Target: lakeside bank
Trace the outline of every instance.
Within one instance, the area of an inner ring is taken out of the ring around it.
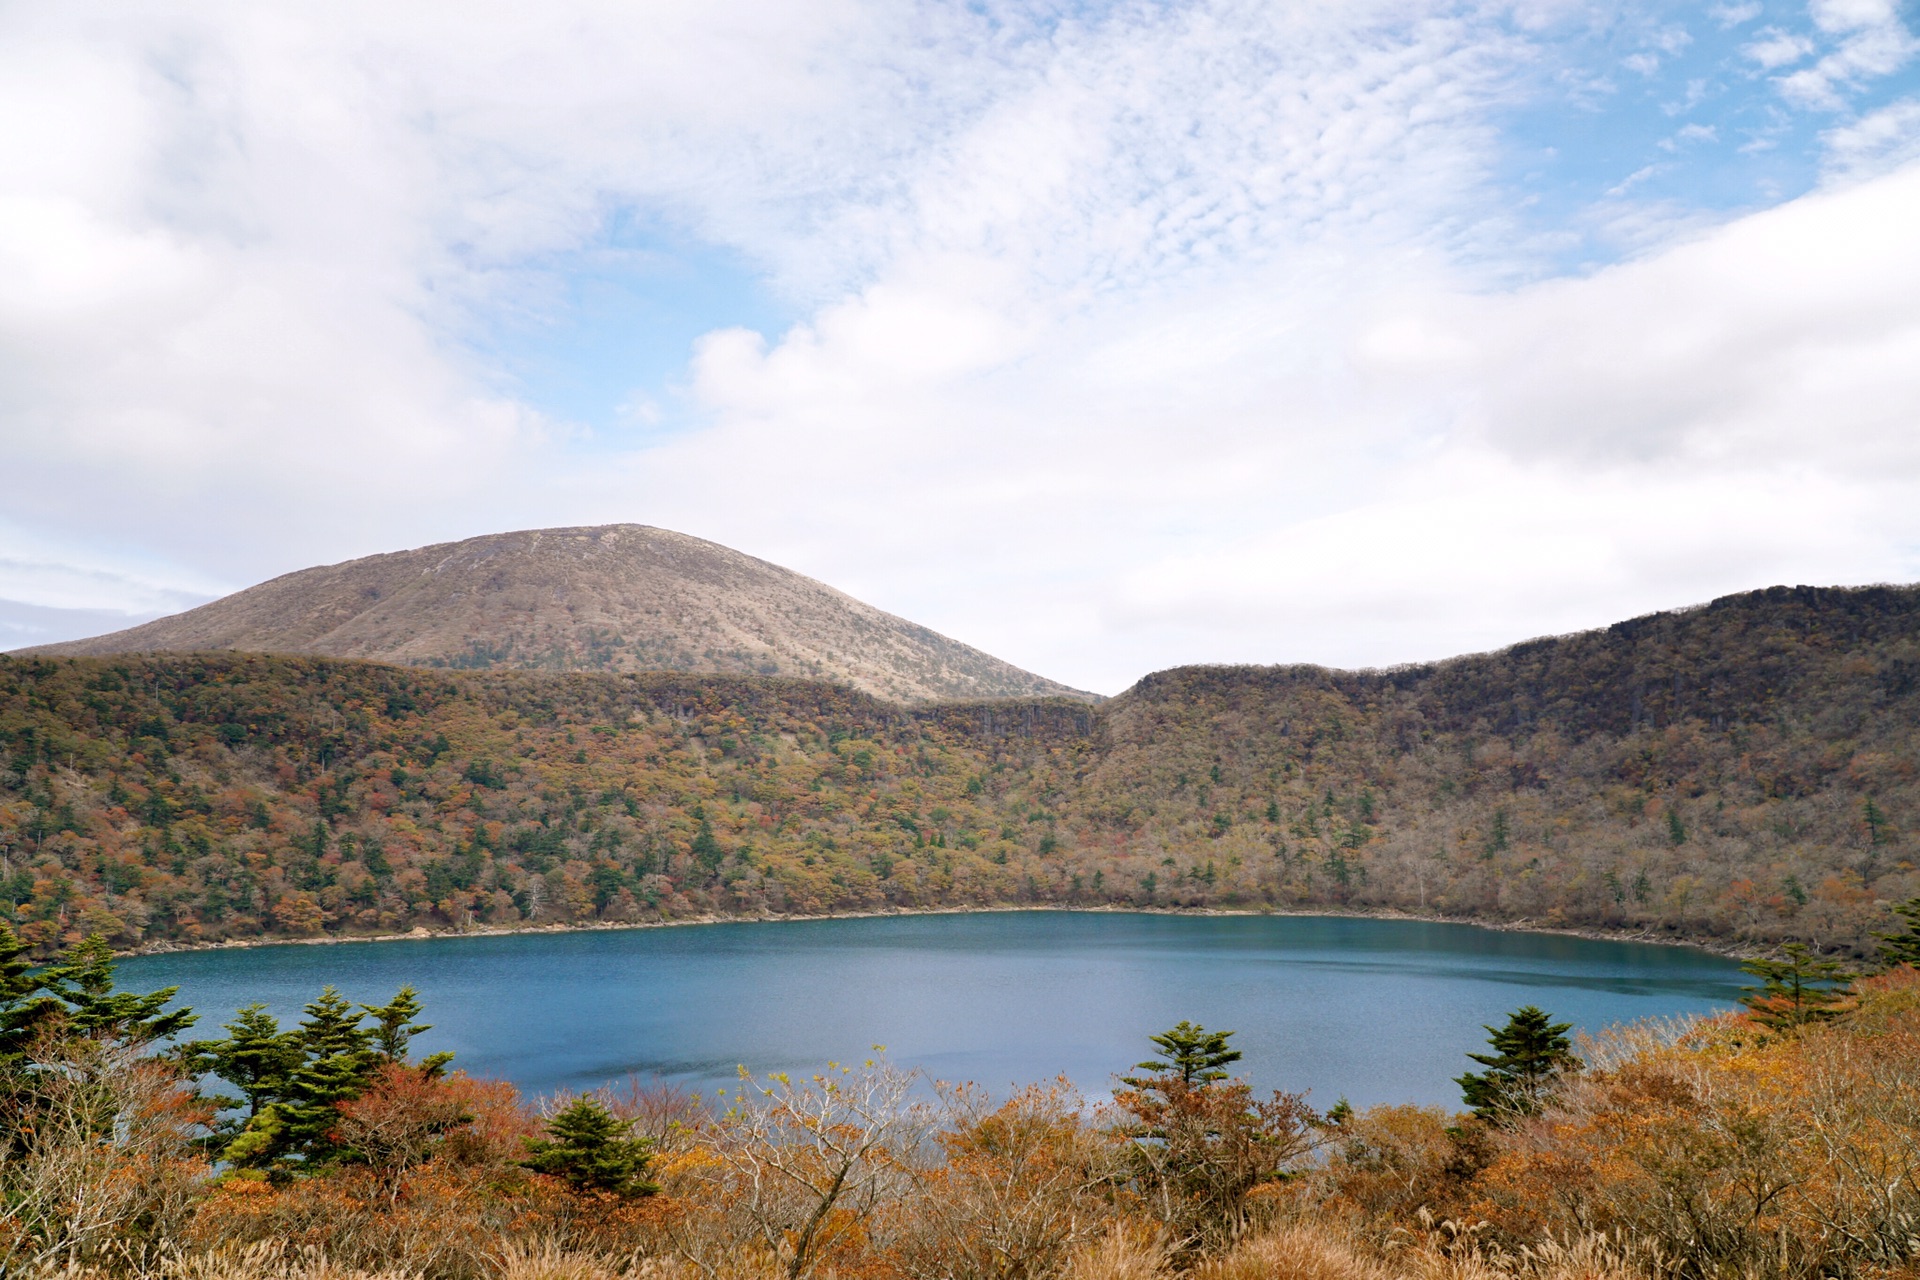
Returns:
[[[660,920],[534,923],[432,929],[421,926],[402,933],[230,939],[200,942],[158,941],[114,952],[120,958],[286,946],[324,946],[345,944],[617,932],[723,924],[786,923],[812,921],[1023,913],[1237,918],[1250,917],[1383,920],[1459,925],[1506,933],[1521,933],[1690,949],[1738,960],[1774,955],[1778,950],[1723,938],[1696,938],[1649,931],[1586,926],[1544,925],[1529,920],[1491,921],[1472,917],[1401,911],[1389,908],[1344,911],[1328,909],[1160,907],[1110,904],[1081,906],[1003,904],[810,913],[704,914]]]

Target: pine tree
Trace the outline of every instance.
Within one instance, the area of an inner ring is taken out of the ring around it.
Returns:
[[[382,1062],[390,1064],[406,1063],[411,1038],[431,1030],[431,1025],[414,1022],[423,1009],[416,990],[410,985],[404,985],[388,1004],[380,1006],[363,1004],[359,1006],[374,1022],[369,1034],[373,1051]],[[428,1076],[439,1076],[454,1056],[450,1051],[428,1056],[418,1066]]]
[[[5,922],[0,922],[0,1080],[11,1076],[25,1065],[28,1048],[63,1011],[60,1002],[45,991],[43,979],[29,958],[31,948]]]
[[[305,1057],[294,1033],[281,1031],[276,1019],[258,1002],[239,1009],[234,1019],[223,1027],[229,1035],[222,1040],[192,1042],[182,1047],[180,1056],[184,1065],[196,1075],[212,1074],[238,1088],[245,1103],[248,1122],[270,1104],[287,1096],[292,1074]]]
[[[1743,971],[1762,979],[1760,986],[1746,988],[1740,1002],[1748,1007],[1758,1021],[1776,1029],[1785,1029],[1829,1018],[1840,1012],[1838,1006],[1849,994],[1853,974],[1838,960],[1817,958],[1805,944],[1791,943],[1783,947],[1784,960],[1753,959],[1742,964]]]
[[[241,1090],[249,1113],[218,1156],[238,1168],[318,1168],[346,1156],[334,1135],[340,1103],[362,1096],[381,1066],[406,1065],[409,1041],[430,1028],[414,1021],[423,1010],[416,991],[407,985],[385,1005],[355,1005],[330,986],[304,1008],[305,1018],[297,1027],[284,1032],[260,1004],[248,1006],[227,1026],[229,1038],[186,1045],[180,1058],[191,1071],[215,1074]],[[427,1078],[440,1075],[453,1054],[442,1052],[413,1065]]]
[[[1210,1032],[1200,1025],[1184,1020],[1165,1033],[1149,1037],[1157,1047],[1158,1061],[1152,1060],[1135,1064],[1135,1069],[1155,1072],[1160,1075],[1177,1075],[1184,1085],[1203,1085],[1227,1079],[1229,1074],[1223,1067],[1242,1058],[1241,1052],[1226,1047],[1226,1040],[1235,1033],[1231,1031]],[[1121,1082],[1136,1088],[1150,1087],[1152,1081],[1124,1076]]]
[[[1914,897],[1891,907],[1892,912],[1905,921],[1905,929],[1896,932],[1875,934],[1880,939],[1879,958],[1881,966],[1890,969],[1903,964],[1920,968],[1920,897]]]
[[[715,836],[710,821],[702,816],[697,833],[690,847],[690,853],[696,862],[710,872],[717,871],[724,859],[724,853]]]
[[[66,1025],[76,1035],[114,1038],[139,1046],[172,1037],[196,1022],[196,1015],[189,1009],[167,1011],[165,1007],[179,991],[176,985],[145,994],[115,991],[115,962],[111,948],[101,935],[94,933],[70,949],[43,977],[48,991],[67,1005]]]
[[[1493,816],[1491,833],[1484,852],[1483,857],[1491,858],[1495,854],[1509,849],[1511,837],[1510,819],[1506,808],[1497,808]]]
[[[1494,1054],[1467,1054],[1470,1059],[1488,1068],[1484,1073],[1468,1073],[1456,1078],[1467,1106],[1481,1119],[1498,1124],[1538,1112],[1558,1079],[1579,1069],[1579,1059],[1571,1052],[1570,1023],[1553,1023],[1549,1014],[1530,1004],[1513,1012],[1503,1028],[1486,1027]]]
[[[1863,819],[1868,829],[1870,846],[1879,846],[1888,842],[1887,823],[1884,815],[1871,796],[1865,799],[1863,809]]]
[[[258,1122],[270,1126],[278,1122],[283,1132],[274,1154],[291,1154],[310,1166],[323,1163],[338,1153],[330,1136],[337,1122],[337,1103],[357,1097],[364,1091],[377,1060],[370,1043],[372,1035],[360,1025],[363,1018],[336,989],[328,985],[317,1000],[305,1006],[306,1018],[293,1034],[304,1059],[289,1075],[286,1100],[269,1109]]]
[[[578,1190],[603,1192],[621,1196],[651,1195],[660,1189],[643,1178],[651,1157],[651,1141],[631,1136],[633,1120],[619,1120],[594,1098],[582,1096],[548,1120],[545,1138],[525,1140],[529,1155],[522,1165],[537,1172],[556,1177]]]

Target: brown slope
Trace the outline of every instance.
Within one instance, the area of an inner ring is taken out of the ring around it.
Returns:
[[[790,676],[838,681],[882,697],[909,701],[1046,694],[1090,697],[871,606],[798,573],[694,537],[636,524],[509,532],[294,572],[184,613],[108,635],[38,648],[28,652],[80,656],[144,652],[230,649],[368,659],[432,667],[626,671],[658,670]]]

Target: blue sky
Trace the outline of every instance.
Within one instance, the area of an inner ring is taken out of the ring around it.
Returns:
[[[1502,123],[1506,154],[1499,180],[1541,233],[1563,232],[1574,243],[1552,263],[1559,270],[1591,269],[1644,246],[1631,238],[1608,236],[1604,211],[1626,199],[1671,210],[1674,217],[1727,217],[1803,195],[1818,184],[1828,155],[1820,136],[1844,118],[1870,114],[1914,92],[1912,74],[1865,75],[1836,88],[1832,104],[1797,98],[1782,82],[1812,65],[1831,42],[1803,5],[1771,0],[1703,6],[1635,6],[1574,27],[1534,75],[1536,96],[1516,107]]]
[[[1890,74],[1860,74],[1835,86],[1832,101],[1810,101],[1784,87],[1785,78],[1814,66],[1835,43],[1804,4],[1786,0],[1748,0],[1710,5],[1623,5],[1506,22],[1507,32],[1531,48],[1512,70],[1510,99],[1485,115],[1496,142],[1487,158],[1486,197],[1507,206],[1525,252],[1503,241],[1497,267],[1519,278],[1587,273],[1630,256],[1680,229],[1727,219],[1804,195],[1819,184],[1832,159],[1822,136],[1843,121],[1870,115],[1910,96],[1919,84],[1910,60]],[[699,425],[683,400],[694,343],[713,330],[744,327],[772,338],[806,317],[805,301],[781,290],[770,267],[736,246],[717,245],[630,206],[605,211],[587,242],[522,264],[531,301],[479,316],[473,354],[517,396],[551,418],[588,429],[575,444],[587,451],[619,448]],[[1062,21],[1098,24],[1112,6],[1075,6],[1024,32],[1030,39],[1058,30]]]
[[[774,294],[762,269],[738,253],[625,215],[613,215],[589,244],[524,264],[534,301],[524,308],[503,309],[476,317],[478,330],[471,341],[474,361],[501,379],[502,387],[553,419],[588,429],[577,445],[589,450],[619,449],[695,426],[680,394],[696,340],[717,328],[740,327],[774,335],[799,319],[800,308]]]
[[[1782,581],[1848,582],[1920,578],[1920,104],[1920,16],[1898,0],[1721,0],[1708,6],[1575,0],[1171,0],[1107,5],[857,0],[557,0],[546,7],[352,2],[310,11],[166,0],[139,9],[79,1],[0,9],[0,116],[26,125],[0,132],[0,420],[0,646],[99,629],[311,564],[508,528],[631,520],[681,529],[781,562],[1048,675],[1105,691],[1182,660],[1388,662],[1440,656]]]

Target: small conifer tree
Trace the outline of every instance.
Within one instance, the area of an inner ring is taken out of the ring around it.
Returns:
[[[82,1036],[111,1037],[135,1045],[145,1045],[171,1037],[192,1025],[196,1018],[190,1009],[167,1011],[165,1007],[179,991],[177,986],[143,994],[115,990],[115,961],[111,947],[102,936],[94,933],[75,945],[42,978],[48,991],[67,1005],[66,1024],[71,1032]]]
[[[1226,1042],[1234,1031],[1208,1031],[1201,1025],[1184,1020],[1163,1034],[1150,1036],[1159,1059],[1135,1064],[1135,1069],[1176,1076],[1187,1086],[1204,1085],[1227,1079],[1226,1066],[1241,1059],[1242,1053],[1227,1047]],[[1141,1078],[1123,1077],[1122,1082],[1136,1088],[1147,1087],[1150,1082]]]
[[[715,836],[710,821],[703,817],[696,835],[690,847],[690,853],[696,862],[710,872],[717,871],[724,859],[724,853]]]
[[[1920,897],[1914,897],[1891,907],[1892,912],[1906,923],[1904,929],[1889,933],[1881,933],[1874,935],[1880,939],[1879,960],[1882,966],[1890,969],[1904,964],[1920,968]]]
[[[617,1119],[600,1101],[583,1095],[547,1120],[544,1138],[525,1139],[529,1157],[521,1163],[527,1168],[563,1180],[576,1190],[606,1193],[623,1197],[650,1195],[660,1190],[643,1176],[651,1159],[651,1141],[630,1136],[634,1121]]]
[[[1816,957],[1805,944],[1791,943],[1783,947],[1784,960],[1753,959],[1742,964],[1743,971],[1762,979],[1759,986],[1746,988],[1741,1000],[1759,1022],[1780,1030],[1830,1018],[1840,1011],[1838,1006],[1849,994],[1853,975],[1840,961]]]
[[[1581,1067],[1567,1036],[1571,1023],[1554,1023],[1547,1013],[1531,1005],[1516,1010],[1502,1028],[1486,1027],[1494,1053],[1466,1055],[1488,1069],[1456,1078],[1466,1104],[1476,1116],[1491,1123],[1508,1123],[1517,1118],[1535,1114],[1550,1095],[1556,1081]]]
[[[429,1080],[442,1074],[452,1054],[435,1054],[415,1063],[407,1060],[410,1039],[430,1028],[414,1021],[423,1010],[416,991],[405,986],[386,1005],[355,1005],[330,986],[305,1008],[305,1019],[284,1033],[261,1005],[248,1006],[226,1027],[228,1039],[183,1045],[179,1058],[191,1071],[214,1074],[241,1090],[247,1115],[218,1125],[214,1143],[221,1160],[238,1168],[317,1170],[352,1156],[336,1136],[341,1104],[362,1096],[382,1068],[407,1065]],[[223,1110],[241,1106],[224,1098]]]
[[[44,990],[44,984],[30,958],[31,945],[20,939],[8,924],[0,921],[0,1079],[9,1076],[24,1065],[29,1046],[62,1010],[60,1002]]]
[[[292,1033],[283,1032],[264,1004],[255,1003],[242,1007],[223,1029],[229,1034],[224,1040],[197,1041],[183,1047],[180,1056],[184,1066],[196,1075],[212,1074],[240,1090],[249,1121],[273,1102],[285,1096],[292,1071],[300,1064],[303,1055]]]
[[[1869,841],[1870,846],[1879,846],[1887,843],[1889,838],[1888,825],[1884,814],[1870,795],[1864,800],[1863,811],[1863,819],[1868,829]]]
[[[411,1039],[432,1029],[431,1025],[414,1022],[424,1009],[417,992],[411,985],[403,985],[387,1005],[359,1005],[374,1022],[368,1033],[373,1053],[385,1064],[406,1063]],[[420,1071],[431,1078],[441,1075],[454,1056],[450,1051],[430,1055],[417,1064]]]

